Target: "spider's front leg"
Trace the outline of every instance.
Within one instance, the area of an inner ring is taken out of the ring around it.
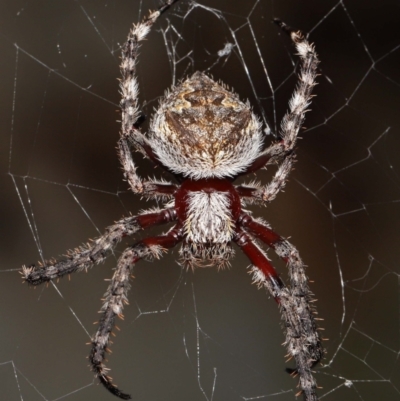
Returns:
[[[133,160],[130,148],[133,145],[154,162],[160,166],[160,163],[155,156],[150,143],[147,138],[143,135],[139,129],[140,112],[138,103],[139,87],[136,75],[136,66],[140,42],[144,40],[159,16],[178,0],[167,0],[161,5],[157,11],[152,12],[139,23],[134,25],[129,34],[127,40],[122,48],[122,60],[120,68],[122,76],[120,86],[120,92],[122,96],[120,104],[122,115],[122,125],[118,145],[120,160],[123,167],[125,177],[134,193],[142,194],[147,196],[170,195],[176,189],[174,185],[141,180],[136,171],[136,167]]]
[[[131,395],[121,392],[112,382],[111,377],[107,375],[108,369],[104,366],[105,355],[108,349],[109,337],[115,322],[116,316],[123,318],[122,312],[124,303],[128,303],[127,294],[130,287],[129,280],[131,269],[136,262],[144,258],[159,258],[164,250],[173,247],[182,240],[183,235],[183,231],[181,227],[176,227],[165,235],[145,239],[125,250],[119,260],[117,267],[110,284],[104,297],[104,303],[101,310],[102,314],[97,332],[92,339],[92,349],[89,358],[93,370],[100,381],[111,393],[123,399],[130,399]]]
[[[283,160],[273,178],[272,182],[266,186],[243,185],[236,188],[241,196],[255,199],[261,202],[271,202],[284,187],[288,176],[292,168],[294,160],[294,152],[299,132],[305,120],[305,114],[311,102],[313,88],[316,84],[317,70],[319,62],[314,46],[310,44],[301,32],[294,30],[278,19],[273,21],[282,28],[285,32],[289,34],[296,47],[301,62],[298,82],[289,104],[289,109],[283,118],[279,135],[281,139],[266,149],[243,174],[254,171],[264,165],[277,163]]]
[[[321,359],[323,352],[313,313],[313,309],[310,303],[310,290],[302,294],[298,285],[293,288],[287,288],[279,277],[275,269],[271,264],[264,253],[259,247],[255,245],[251,237],[244,231],[239,228],[235,237],[235,241],[252,262],[253,266],[252,270],[254,283],[267,289],[279,305],[283,321],[285,322],[286,336],[285,343],[289,353],[295,359],[297,368],[296,371],[299,375],[299,385],[306,401],[318,401],[316,393],[317,384],[312,372],[312,367]],[[300,288],[304,291],[304,284]]]
[[[105,234],[89,243],[69,251],[63,260],[57,261],[53,260],[46,262],[45,266],[41,266],[37,268],[33,265],[27,267],[23,265],[22,272],[24,280],[30,284],[35,286],[69,274],[89,268],[96,264],[103,262],[106,258],[108,253],[114,248],[123,237],[132,235],[138,231],[157,224],[165,224],[173,221],[177,219],[175,209],[169,208],[156,212],[145,212],[135,216],[124,218],[107,228]]]

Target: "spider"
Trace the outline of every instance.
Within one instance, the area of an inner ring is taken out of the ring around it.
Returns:
[[[104,363],[116,317],[121,317],[130,287],[129,280],[133,265],[141,259],[159,258],[164,251],[181,243],[180,256],[182,266],[193,269],[199,266],[214,265],[220,268],[226,266],[233,254],[233,242],[251,259],[253,280],[259,287],[265,287],[277,302],[284,322],[288,355],[295,358],[296,368],[290,372],[299,375],[299,386],[306,401],[315,401],[317,385],[312,373],[313,366],[320,361],[324,353],[316,323],[315,311],[303,263],[295,247],[272,230],[266,223],[254,218],[241,207],[248,203],[266,203],[272,201],[284,186],[295,159],[294,150],[298,133],[303,123],[317,74],[318,59],[314,49],[299,31],[295,31],[279,20],[274,20],[292,39],[300,57],[299,81],[289,104],[289,110],[283,118],[279,140],[263,150],[264,135],[261,124],[248,103],[244,103],[222,83],[218,83],[202,72],[196,72],[166,93],[150,123],[150,132],[146,137],[139,129],[141,117],[138,106],[138,84],[136,76],[136,67],[139,45],[145,38],[160,15],[178,0],[168,0],[133,27],[122,50],[121,78],[121,93],[122,127],[118,144],[119,155],[125,177],[134,193],[150,198],[162,198],[170,201],[161,209],[154,209],[121,219],[106,229],[105,233],[91,243],[69,251],[61,261],[52,260],[38,267],[32,266],[22,268],[23,279],[34,286],[86,269],[105,260],[106,256],[122,238],[155,225],[174,222],[174,226],[165,234],[143,239],[123,251],[105,295],[97,331],[91,341],[90,363],[93,371],[103,385],[113,394],[123,399],[132,398],[114,385]],[[131,152],[131,145],[175,177],[178,184],[148,179],[144,180],[138,176]],[[232,182],[239,176],[253,172],[270,164],[280,164],[271,183],[265,186],[253,183],[236,186]],[[268,245],[289,267],[290,287],[285,285],[257,242]]]

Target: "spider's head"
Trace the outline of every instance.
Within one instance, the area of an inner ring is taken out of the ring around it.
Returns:
[[[151,142],[153,150],[159,160],[173,172],[195,179],[214,177],[233,177],[245,170],[259,154],[262,147],[261,123],[252,112],[249,105],[241,102],[237,95],[229,91],[222,85],[217,83],[200,71],[196,73],[173,89],[162,101],[151,123]]]

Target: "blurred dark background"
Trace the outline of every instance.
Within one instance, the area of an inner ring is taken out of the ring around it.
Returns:
[[[270,21],[276,16],[311,36],[321,60],[319,82],[298,148],[298,161],[285,191],[267,208],[252,207],[255,216],[261,216],[298,248],[308,268],[320,316],[324,318],[326,357],[316,374],[323,400],[400,400],[399,339],[399,262],[400,164],[399,155],[400,46],[398,1],[263,0],[242,2],[201,0],[197,4],[182,0],[159,20],[141,49],[138,69],[142,109],[149,118],[166,88],[199,69],[208,72],[250,101],[255,111],[276,133],[296,82],[297,57],[289,39]],[[115,149],[118,133],[118,105],[119,49],[131,25],[159,5],[156,1],[117,0],[111,1],[4,1],[0,1],[1,186],[0,369],[3,384],[0,400],[110,400],[115,399],[94,381],[85,359],[104,291],[120,251],[133,240],[126,239],[106,263],[55,284],[34,289],[20,283],[19,266],[54,257],[98,235],[117,218],[156,205],[132,195],[123,179]],[[184,273],[175,261],[179,255],[177,249],[156,263],[142,262],[135,267],[130,300],[108,364],[116,383],[136,400],[184,401],[189,400],[295,400],[296,381],[285,373],[283,334],[276,305],[263,290],[257,290],[247,272],[248,260],[238,251],[230,270],[203,269]],[[135,154],[141,176],[169,177]],[[269,255],[285,279],[286,268],[270,251]],[[267,183],[274,170],[258,172],[257,178]]]

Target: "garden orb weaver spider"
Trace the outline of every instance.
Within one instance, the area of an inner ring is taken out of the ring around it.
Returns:
[[[150,198],[165,198],[170,200],[163,209],[155,209],[122,219],[107,228],[105,233],[91,243],[68,252],[62,260],[46,262],[44,266],[23,267],[22,276],[30,285],[37,285],[90,267],[105,260],[106,256],[122,238],[155,225],[174,222],[174,226],[164,235],[146,238],[125,249],[118,261],[116,269],[104,298],[98,329],[91,342],[92,347],[89,358],[92,369],[103,385],[113,394],[123,399],[130,399],[129,395],[118,389],[109,377],[104,363],[116,317],[121,317],[130,286],[129,281],[132,266],[142,258],[151,259],[160,257],[163,251],[182,243],[180,251],[181,264],[188,269],[207,265],[226,266],[233,254],[231,242],[235,243],[248,257],[253,265],[251,272],[255,283],[266,288],[278,303],[284,322],[288,354],[295,359],[301,392],[307,401],[317,401],[316,383],[311,370],[324,354],[316,323],[315,312],[303,264],[296,249],[286,240],[270,229],[265,223],[253,218],[241,207],[247,202],[265,203],[272,201],[284,186],[294,161],[294,150],[299,130],[302,126],[317,74],[318,59],[313,47],[300,32],[295,32],[278,19],[274,21],[291,36],[301,59],[299,81],[281,125],[280,140],[263,150],[264,136],[260,122],[247,103],[243,103],[237,95],[202,72],[197,72],[170,90],[161,101],[159,107],[151,121],[149,134],[145,137],[139,129],[138,86],[136,75],[136,67],[139,43],[144,40],[157,18],[177,0],[168,0],[156,11],[151,13],[140,23],[134,25],[122,50],[121,78],[121,91],[122,127],[118,144],[119,155],[125,177],[134,193]],[[142,179],[138,176],[131,152],[131,145],[155,163],[174,175],[178,184]],[[270,164],[280,164],[271,182],[265,186],[254,184],[235,186],[232,182],[239,176],[253,172]],[[289,266],[290,288],[286,286],[256,241],[260,241],[274,250]]]

